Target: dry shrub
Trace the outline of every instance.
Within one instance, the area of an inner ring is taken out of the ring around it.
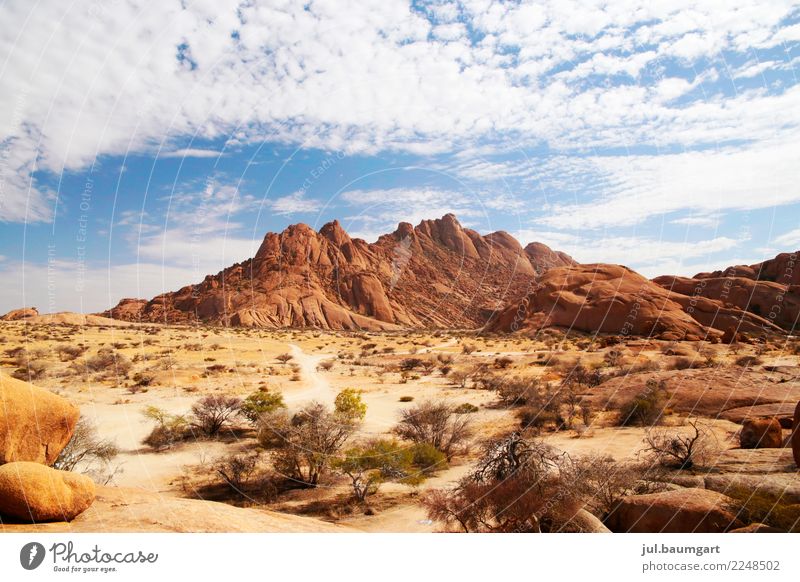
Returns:
[[[445,454],[448,460],[466,449],[469,439],[473,433],[470,421],[464,413],[456,412],[456,407],[445,402],[428,400],[402,411],[400,420],[393,432],[404,439],[417,443],[426,443]]]

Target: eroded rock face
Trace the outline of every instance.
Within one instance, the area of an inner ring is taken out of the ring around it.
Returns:
[[[755,418],[753,419],[745,419],[742,423],[742,428],[740,434],[740,444],[741,448],[749,449],[756,448],[779,448],[783,446],[783,437],[782,428],[778,420],[774,418]]]
[[[717,492],[699,488],[683,488],[675,490],[645,495],[630,496],[622,500],[605,522],[613,532],[647,533],[720,533],[742,526],[726,505],[731,502],[729,497]]]
[[[723,271],[716,271],[708,273],[697,273],[693,279],[722,278],[743,278],[777,283],[781,285],[800,285],[800,272],[797,262],[800,255],[800,250],[792,253],[781,253],[772,259],[751,265],[741,265],[728,267]]]
[[[13,462],[0,466],[0,515],[11,517],[27,522],[70,521],[90,507],[95,497],[95,485],[90,478],[76,473],[56,470],[37,463],[27,462]]]
[[[520,304],[506,309],[491,326],[494,330],[505,331],[556,326],[584,331],[628,335],[643,335],[676,339],[702,339],[706,334],[704,327],[683,311],[681,305],[675,301],[670,293],[629,269],[618,265],[593,264],[552,268],[542,276],[537,286]]]
[[[508,300],[521,298],[534,276],[552,265],[572,259],[542,246],[524,249],[510,234],[500,231],[485,236],[461,226],[455,216],[449,214],[439,219],[422,221],[417,227],[402,222],[394,233],[382,236],[375,244],[351,238],[336,220],[323,226],[318,232],[304,224],[292,225],[280,233],[267,233],[254,258],[232,266],[216,275],[206,277],[202,282],[149,300],[126,299],[105,314],[109,316],[134,321],[182,323],[198,320],[224,324],[263,327],[304,327],[381,330],[408,327],[472,328],[481,326],[492,313]]]
[[[23,308],[12,310],[0,317],[0,321],[15,321],[22,320],[38,316],[39,314],[38,310],[34,307],[29,308]]]
[[[536,265],[538,272],[543,272],[553,267],[570,266],[574,266],[578,264],[574,259],[565,253],[559,251],[555,251],[543,243],[534,242],[529,244],[525,248],[525,252],[528,256],[532,264]]]
[[[66,400],[46,390],[25,382],[0,374],[0,464],[18,461],[30,461],[49,465],[54,462],[71,437],[80,414],[78,409]]]
[[[654,282],[670,290],[683,295],[714,300],[730,311],[732,309],[746,312],[790,332],[797,325],[800,314],[800,287],[775,282],[738,276],[704,277],[697,279],[681,277],[663,276],[655,278]],[[764,330],[750,324],[761,321],[751,319],[740,322],[734,316],[725,330],[727,335],[722,341],[728,343],[740,340],[740,332],[757,333]],[[716,329],[721,329],[724,324],[715,324]]]
[[[766,319],[702,296],[691,296],[672,291],[645,278],[624,266],[604,264],[585,264],[576,266],[551,268],[541,277],[531,293],[519,303],[503,310],[489,328],[496,331],[515,331],[555,326],[593,333],[599,332],[626,336],[630,335],[654,337],[669,340],[699,340],[719,337],[724,329],[733,325],[743,331],[780,333],[780,329]]]

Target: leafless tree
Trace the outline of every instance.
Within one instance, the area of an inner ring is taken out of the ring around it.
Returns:
[[[275,357],[280,362],[285,366],[288,362],[295,358],[294,357],[293,355],[289,353],[282,353]]]
[[[330,411],[322,404],[315,402],[307,405],[293,416],[284,436],[284,447],[278,450],[275,461],[276,469],[292,480],[307,485],[316,486],[324,472],[328,469],[333,457],[358,428],[358,421],[351,417],[342,416]]]
[[[464,448],[473,431],[467,414],[455,412],[455,406],[439,401],[425,401],[417,405],[401,412],[401,419],[394,431],[399,437],[418,443],[428,443],[445,454],[449,460]]]
[[[235,397],[220,395],[209,395],[194,403],[192,407],[192,423],[206,435],[212,437],[217,435],[228,422],[232,418],[238,413],[242,405],[242,399]]]
[[[687,422],[690,429],[685,435],[665,429],[651,429],[647,431],[645,438],[645,447],[642,451],[654,461],[666,467],[681,469],[688,469],[706,460],[709,454],[713,452],[716,444],[713,435],[709,429],[695,420]]]

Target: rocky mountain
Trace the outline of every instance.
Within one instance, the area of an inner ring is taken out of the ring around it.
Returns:
[[[291,225],[280,233],[267,233],[254,258],[232,266],[193,285],[147,300],[125,299],[102,315],[123,320],[178,323],[198,320],[229,325],[265,327],[316,327],[326,329],[357,329],[382,330],[409,327],[479,328],[500,308],[522,297],[536,276],[555,266],[575,264],[571,257],[535,242],[524,249],[509,233],[498,231],[485,236],[462,226],[451,213],[437,220],[424,220],[416,226],[401,222],[395,231],[370,244],[361,239],[350,237],[336,220],[316,231],[304,224]]]
[[[720,302],[724,307],[738,309],[768,321],[791,333],[796,331],[800,322],[800,264],[797,264],[798,253],[780,253],[774,258],[752,265],[742,265],[729,267],[724,270],[707,273],[700,273],[691,278],[668,276],[657,277],[654,282],[669,290],[696,298],[701,297]]]
[[[664,276],[649,280],[623,266],[604,264],[577,264],[571,257],[537,242],[524,247],[503,230],[485,236],[462,226],[451,213],[439,219],[422,221],[416,226],[401,222],[395,231],[371,243],[349,236],[336,220],[316,231],[305,224],[292,225],[280,233],[267,233],[254,258],[232,266],[195,284],[151,299],[125,299],[103,315],[119,320],[173,323],[200,321],[226,325],[258,327],[309,327],[340,330],[388,330],[402,328],[479,328],[507,332],[555,326],[583,331],[692,340],[714,337],[735,338],[737,333],[793,332],[800,316],[800,267],[795,267],[796,254],[785,253],[761,263],[688,277]]]
[[[788,286],[795,285],[800,285],[800,267],[797,263],[800,251],[792,253],[781,253],[772,259],[751,265],[741,265],[729,267],[722,271],[716,271],[708,273],[695,274],[694,279],[725,278],[741,278],[759,281],[766,281]]]
[[[649,280],[623,266],[603,264],[585,264],[553,268],[544,273],[529,293],[521,301],[506,307],[488,326],[489,330],[508,332],[539,329],[554,326],[587,332],[656,337],[669,340],[696,340],[721,336],[730,329],[751,334],[783,331],[769,320],[733,304],[726,304],[719,300],[688,292],[686,288],[676,291]]]

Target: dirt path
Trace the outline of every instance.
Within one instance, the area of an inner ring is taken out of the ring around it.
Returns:
[[[325,375],[317,370],[317,366],[322,360],[329,359],[329,354],[316,355],[306,354],[297,344],[289,344],[290,351],[294,358],[292,362],[299,366],[302,384],[298,390],[290,389],[284,389],[284,398],[287,404],[299,404],[311,401],[317,401],[327,405],[332,405],[336,396],[336,392],[331,386]]]

